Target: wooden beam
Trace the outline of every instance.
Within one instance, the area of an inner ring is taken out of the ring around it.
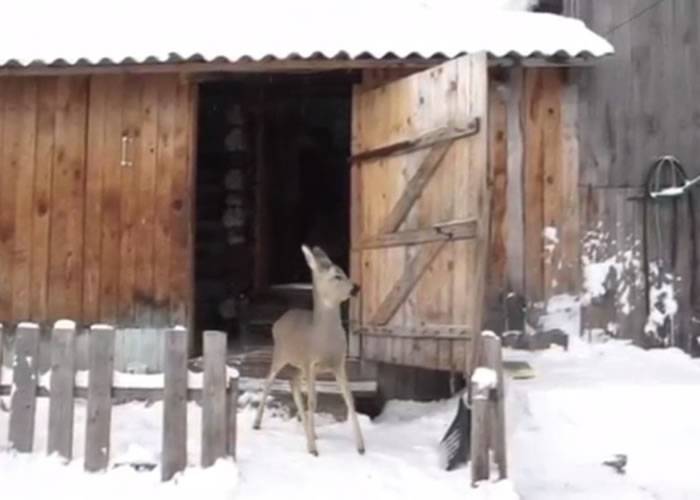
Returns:
[[[414,245],[421,243],[428,243],[438,241],[459,240],[473,238],[476,236],[478,222],[474,219],[466,221],[453,222],[442,225],[438,225],[428,228],[384,234],[378,236],[364,241],[358,250]]]
[[[454,340],[467,341],[471,340],[470,331],[466,324],[464,325],[425,324],[415,327],[401,325],[395,326],[364,325],[356,331],[361,335],[369,337],[397,337],[402,339],[421,340]]]
[[[423,190],[439,166],[453,142],[447,142],[434,146],[420,165],[414,176],[409,180],[404,190],[399,199],[393,207],[380,227],[379,234],[393,233],[399,228]]]
[[[395,284],[374,313],[370,323],[378,325],[384,325],[391,319],[424,273],[446,244],[446,241],[442,241],[425,245],[413,259],[407,264],[401,277]]]
[[[425,149],[446,142],[453,142],[458,139],[474,135],[479,132],[480,124],[479,118],[471,118],[464,127],[443,127],[426,133],[414,139],[400,141],[361,152],[350,157],[351,162],[357,162],[389,156],[407,154],[421,149]]]

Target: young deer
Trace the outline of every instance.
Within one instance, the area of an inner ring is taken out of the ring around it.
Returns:
[[[272,328],[274,343],[271,367],[264,389],[263,398],[257,412],[254,428],[259,429],[262,420],[264,405],[275,377],[288,364],[297,369],[290,382],[294,402],[306,434],[308,452],[317,456],[316,437],[314,425],[314,413],[316,409],[315,381],[317,373],[328,372],[333,373],[339,386],[348,410],[348,420],[352,422],[358,453],[365,453],[364,443],[346,373],[346,361],[347,343],[344,329],[341,322],[340,305],[359,292],[359,287],[351,282],[343,271],[330,260],[323,250],[317,247],[311,250],[303,244],[302,250],[312,274],[313,282],[313,310],[290,309],[276,321]],[[302,379],[306,380],[308,395],[308,414],[304,411],[301,390]]]

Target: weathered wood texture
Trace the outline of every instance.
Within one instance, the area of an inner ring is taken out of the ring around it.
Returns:
[[[219,458],[225,457],[229,447],[227,437],[227,409],[228,405],[226,393],[226,333],[218,331],[205,331],[203,336],[204,346],[204,388],[202,407],[202,433],[201,466],[206,467],[212,466]]]
[[[470,451],[471,467],[471,478],[473,484],[490,478],[492,455],[498,470],[499,479],[505,479],[507,475],[507,461],[505,435],[505,397],[501,341],[493,332],[486,331],[481,334],[480,349],[474,365],[485,370],[485,374],[475,372],[471,380],[471,392],[472,418]],[[495,380],[488,380],[492,376]]]
[[[608,258],[620,260],[631,252],[639,259],[643,226],[640,203],[625,200],[644,184],[649,167],[655,158],[667,154],[677,156],[691,178],[700,174],[700,165],[696,160],[700,151],[700,79],[697,68],[700,57],[700,5],[694,0],[680,0],[656,3],[651,0],[622,0],[611,2],[603,0],[567,0],[567,13],[583,20],[593,29],[607,37],[615,47],[615,55],[592,68],[575,72],[579,89],[580,165],[580,186],[588,207],[583,222],[585,231],[603,236],[608,242],[595,258],[599,263]],[[585,312],[584,329],[603,328],[641,343],[649,341],[643,331],[646,317],[644,296],[638,296],[641,288],[633,286],[634,278],[627,270],[627,276],[611,276],[604,291]],[[688,289],[690,237],[688,221],[680,221],[678,275],[684,277],[675,291],[679,307],[675,320],[676,325],[691,325],[693,301]],[[656,259],[658,241],[649,222],[649,244],[655,253],[649,257]],[[662,219],[669,222],[672,208],[668,204],[660,210]],[[670,249],[666,234],[661,244]]]
[[[526,305],[542,304],[552,297],[564,293],[576,294],[580,288],[580,204],[577,193],[578,186],[577,89],[567,70],[558,68],[526,68],[507,71],[491,71],[489,99],[489,159],[492,188],[491,199],[491,217],[485,327],[498,331],[519,327],[508,322],[504,301],[512,294],[522,297]]]
[[[68,460],[72,459],[74,416],[74,401],[73,397],[75,377],[75,328],[54,328],[51,339],[51,364],[48,450],[49,454],[57,453],[62,457]]]
[[[162,478],[167,481],[187,467],[187,401],[201,401],[203,408],[203,463],[210,466],[216,459],[235,455],[236,447],[237,403],[239,382],[237,373],[229,373],[226,362],[226,333],[209,331],[205,338],[204,383],[194,381],[187,364],[187,343],[189,336],[186,329],[179,327],[169,331],[164,344],[166,370],[164,374],[151,374],[145,381],[140,374],[131,387],[123,378],[126,374],[113,371],[114,328],[106,325],[92,326],[89,337],[90,361],[86,387],[83,377],[76,378],[75,363],[76,327],[65,323],[55,325],[50,343],[51,359],[50,371],[39,376],[36,362],[42,348],[39,341],[40,330],[37,324],[25,323],[17,327],[14,337],[16,360],[13,366],[12,380],[0,380],[0,396],[11,396],[8,436],[13,449],[19,452],[32,452],[34,447],[35,411],[37,397],[50,397],[47,452],[71,460],[72,454],[75,398],[87,399],[87,420],[85,430],[85,447],[84,468],[89,471],[103,470],[110,465],[111,415],[113,402],[164,400],[162,439]]]
[[[485,59],[479,55],[459,59],[422,73],[375,85],[370,79],[355,89],[353,108],[353,156],[385,146],[415,139],[445,127],[464,127],[476,117],[480,120],[481,130],[476,135],[457,139],[448,147],[441,145],[406,153],[361,160],[353,166],[353,252],[351,267],[352,278],[362,282],[362,300],[353,314],[353,326],[383,324],[390,327],[391,335],[366,335],[362,337],[362,355],[367,359],[426,368],[462,371],[467,369],[468,335],[462,340],[441,340],[413,335],[401,338],[402,331],[425,325],[466,325],[469,331],[480,330],[485,268],[482,264],[488,228],[487,147],[487,73]],[[404,245],[362,248],[363,242],[375,240],[388,232],[414,231],[461,220],[478,220],[477,237],[436,242],[415,241]]]
[[[81,323],[109,322],[119,327],[186,324],[191,316],[191,197],[195,86],[172,75],[142,76],[111,75],[86,77],[0,78],[0,273],[7,278],[0,281],[0,321],[10,324],[30,320],[48,324],[67,316]]]
[[[187,464],[187,378],[188,374],[187,361],[187,335],[185,329],[175,329],[168,332],[165,341],[166,356],[165,360],[163,410],[162,451],[162,479],[166,481],[171,479],[176,473],[184,470]]]
[[[15,349],[16,362],[14,363],[13,382],[15,389],[12,395],[9,428],[9,441],[13,449],[22,452],[32,452],[34,440],[35,416],[36,407],[35,396],[38,379],[38,370],[36,364],[38,358],[39,340],[39,328],[35,326],[26,326],[20,325]]]
[[[93,328],[90,333],[89,344],[89,378],[85,443],[85,469],[89,471],[98,471],[106,468],[109,462],[110,450],[111,422],[112,399],[111,394],[113,375],[114,341],[115,333],[113,328]]]

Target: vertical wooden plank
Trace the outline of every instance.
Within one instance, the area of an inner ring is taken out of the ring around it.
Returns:
[[[542,189],[543,201],[543,224],[541,238],[541,251],[544,255],[543,264],[543,298],[548,299],[561,290],[559,271],[561,264],[561,240],[564,228],[568,223],[576,224],[575,220],[569,221],[564,218],[565,197],[568,193],[564,181],[568,177],[563,167],[562,136],[562,95],[563,89],[562,70],[558,68],[538,69],[542,74],[542,96],[531,103],[530,109],[537,105],[540,109],[536,112],[544,135],[542,147],[545,152],[542,157],[543,183]]]
[[[505,479],[507,475],[507,460],[505,434],[505,393],[501,341],[493,332],[483,332],[483,364],[494,371],[497,376],[497,386],[495,392],[495,397],[491,397],[488,414],[490,435],[489,439],[494,461],[498,467],[500,479]]]
[[[525,121],[524,130],[524,193],[525,205],[524,209],[525,221],[525,290],[528,303],[541,302],[544,298],[544,262],[543,241],[544,219],[544,168],[546,156],[544,146],[545,131],[542,113],[543,107],[540,102],[544,97],[545,91],[542,71],[535,69],[526,69],[524,76],[523,116]]]
[[[507,234],[507,215],[509,200],[507,195],[508,181],[508,141],[508,120],[504,84],[493,83],[489,90],[489,168],[491,172],[492,184],[492,190],[490,216],[491,220],[489,242],[489,269],[487,275],[486,294],[486,311],[485,324],[487,328],[502,331],[504,324],[504,314],[503,299],[507,291],[507,252],[506,248]],[[517,204],[517,199],[512,201]]]
[[[226,332],[214,331],[205,331],[203,335],[204,345],[204,380],[202,408],[202,442],[201,463],[202,467],[208,467],[214,464],[218,459],[226,456],[227,449],[226,388]]]
[[[83,305],[83,320],[89,324],[105,320],[100,317],[102,241],[103,191],[103,176],[107,175],[108,167],[112,165],[108,154],[106,130],[108,103],[108,83],[111,76],[92,76],[89,85],[89,104],[85,194],[85,207],[88,215],[85,220],[84,250]]]
[[[62,457],[68,460],[72,459],[74,408],[75,353],[75,324],[69,325],[60,323],[53,327],[51,342],[51,361],[50,402],[48,431],[48,454],[58,453]]]
[[[174,160],[171,166],[171,194],[170,223],[171,227],[170,240],[171,249],[170,260],[170,319],[173,324],[186,324],[190,318],[192,279],[192,231],[193,171],[192,167],[193,121],[191,114],[196,93],[190,81],[178,81],[177,85],[175,114],[176,118],[173,138]]]
[[[36,399],[37,378],[38,372],[39,329],[38,325],[29,323],[21,323],[16,329],[15,350],[15,361],[13,365],[13,385],[15,389],[11,398],[11,409],[9,427],[9,441],[13,449],[26,453],[32,452],[34,439]]]
[[[140,160],[141,146],[141,128],[140,120],[142,87],[143,81],[140,75],[131,75],[126,77],[124,84],[124,98],[121,117],[122,123],[122,134],[120,138],[122,146],[119,171],[121,172],[120,187],[122,193],[120,212],[120,256],[118,326],[134,326],[134,308],[135,274],[137,214],[138,193],[139,189],[137,183],[138,177],[137,173],[142,167]],[[122,160],[128,164],[121,164]]]
[[[57,78],[40,78],[38,85],[38,109],[36,133],[36,160],[34,184],[32,236],[31,275],[30,297],[32,321],[44,321],[48,316],[49,269],[50,255],[50,224],[52,200],[52,184],[54,157],[55,125],[57,98]]]
[[[581,288],[580,266],[581,224],[581,212],[578,192],[580,167],[578,101],[578,87],[575,74],[567,71],[563,76],[563,86],[561,100],[561,173],[561,192],[562,204],[560,240],[560,257],[561,266],[558,272],[558,280],[560,284],[560,290],[566,293],[577,294]]]
[[[119,293],[121,223],[121,199],[124,194],[121,191],[121,167],[120,163],[122,130],[121,113],[123,99],[124,77],[120,75],[110,75],[103,77],[94,77],[93,84],[99,87],[106,95],[106,109],[103,116],[104,124],[104,135],[102,167],[102,193],[101,202],[102,208],[100,270],[100,300],[99,305],[101,322],[116,323],[118,313]]]
[[[163,412],[162,453],[162,480],[169,481],[175,474],[184,470],[187,464],[187,380],[188,376],[187,359],[187,331],[183,328],[176,328],[166,332],[165,341],[165,356]]]
[[[227,452],[230,457],[236,458],[237,444],[237,421],[239,386],[239,380],[238,376],[228,378],[227,395],[227,406],[226,410],[227,414]]]
[[[170,279],[171,235],[171,205],[172,165],[175,159],[174,138],[175,123],[177,118],[176,113],[176,81],[168,76],[158,77],[158,84],[159,107],[157,121],[158,135],[156,169],[157,182],[155,200],[155,223],[154,274],[154,315],[153,322],[154,326],[169,326],[170,299],[169,295]]]
[[[49,319],[65,317],[80,319],[82,315],[83,228],[84,202],[85,148],[87,108],[87,79],[80,77],[58,77],[56,125],[54,157],[54,168],[52,180],[51,243],[49,278]]]
[[[351,297],[349,307],[349,328],[348,351],[350,357],[361,357],[362,343],[358,331],[362,323],[362,279],[363,257],[362,252],[359,248],[363,236],[362,223],[363,210],[362,205],[362,179],[361,164],[351,164],[350,181],[350,255],[349,259],[350,271],[350,279],[361,288],[361,292],[355,297]],[[361,104],[359,98],[361,90],[359,86],[353,88],[351,123],[351,151],[360,151],[361,124],[359,108]]]
[[[510,73],[510,79],[508,87],[507,114],[507,188],[506,195],[509,201],[506,206],[507,214],[507,274],[508,288],[511,292],[522,296],[524,292],[524,200],[523,171],[524,167],[523,126],[522,113],[527,109],[522,105],[523,85],[523,69],[512,69]]]
[[[15,223],[16,203],[16,187],[18,175],[18,157],[20,141],[19,130],[13,125],[21,121],[20,97],[21,93],[21,79],[11,78],[4,81],[3,95],[4,99],[3,134],[0,138],[2,145],[0,160],[0,275],[7,278],[0,280],[0,318],[8,321],[12,320],[12,298],[14,247],[16,231]]]
[[[35,170],[36,124],[37,116],[37,80],[33,78],[24,79],[19,95],[19,112],[18,121],[11,123],[17,134],[16,150],[12,159],[16,163],[15,210],[15,233],[13,253],[12,296],[12,318],[16,321],[26,321],[30,318],[31,257],[33,248],[31,240],[33,216],[33,189]]]
[[[85,441],[85,461],[84,466],[87,471],[97,471],[105,469],[109,465],[112,399],[111,394],[113,375],[114,347],[114,328],[105,326],[99,325],[91,328],[89,336],[89,374],[87,414]]]
[[[158,133],[157,125],[158,115],[158,78],[148,77],[144,82],[141,111],[140,161],[137,171],[137,190],[138,194],[135,269],[135,325],[140,326],[153,325],[152,312],[154,293],[155,216],[156,173],[157,161]]]
[[[479,481],[483,481],[489,479],[490,462],[489,461],[489,449],[490,425],[488,408],[489,404],[488,399],[488,391],[481,391],[477,382],[471,381],[472,387],[471,393],[472,395],[471,406],[472,418],[471,429],[471,449],[470,453],[471,467],[471,477],[472,485],[476,485]]]

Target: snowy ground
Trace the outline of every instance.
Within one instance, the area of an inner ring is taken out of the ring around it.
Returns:
[[[646,352],[615,342],[593,345],[575,342],[568,353],[553,349],[536,354],[507,351],[507,358],[527,358],[536,369],[536,379],[508,383],[509,448],[512,480],[470,493],[467,469],[447,473],[439,470],[436,444],[454,415],[455,401],[428,404],[392,403],[376,421],[361,420],[369,452],[364,457],[355,453],[349,424],[332,422],[329,417],[319,419],[319,459],[305,454],[303,434],[297,422],[281,414],[267,415],[262,431],[251,431],[252,409],[247,406],[240,414],[239,463],[221,462],[207,471],[192,467],[175,482],[160,484],[158,470],[138,473],[125,466],[100,474],[85,474],[80,459],[67,466],[42,454],[46,443],[46,406],[40,405],[37,423],[36,455],[23,456],[0,450],[0,488],[4,497],[32,500],[51,496],[76,499],[159,499],[226,498],[257,499],[286,497],[312,499],[464,499],[514,500],[519,497],[524,500],[615,499],[670,499],[700,498],[700,479],[696,479],[697,455],[700,444],[700,366],[675,350]],[[132,404],[115,408],[113,423],[113,461],[159,461],[161,407]],[[198,463],[199,408],[192,404],[190,414],[190,463]],[[616,453],[628,454],[627,475],[619,475],[601,463]],[[82,455],[85,407],[79,404],[76,416],[76,454]],[[7,413],[0,412],[0,449],[6,449]]]

